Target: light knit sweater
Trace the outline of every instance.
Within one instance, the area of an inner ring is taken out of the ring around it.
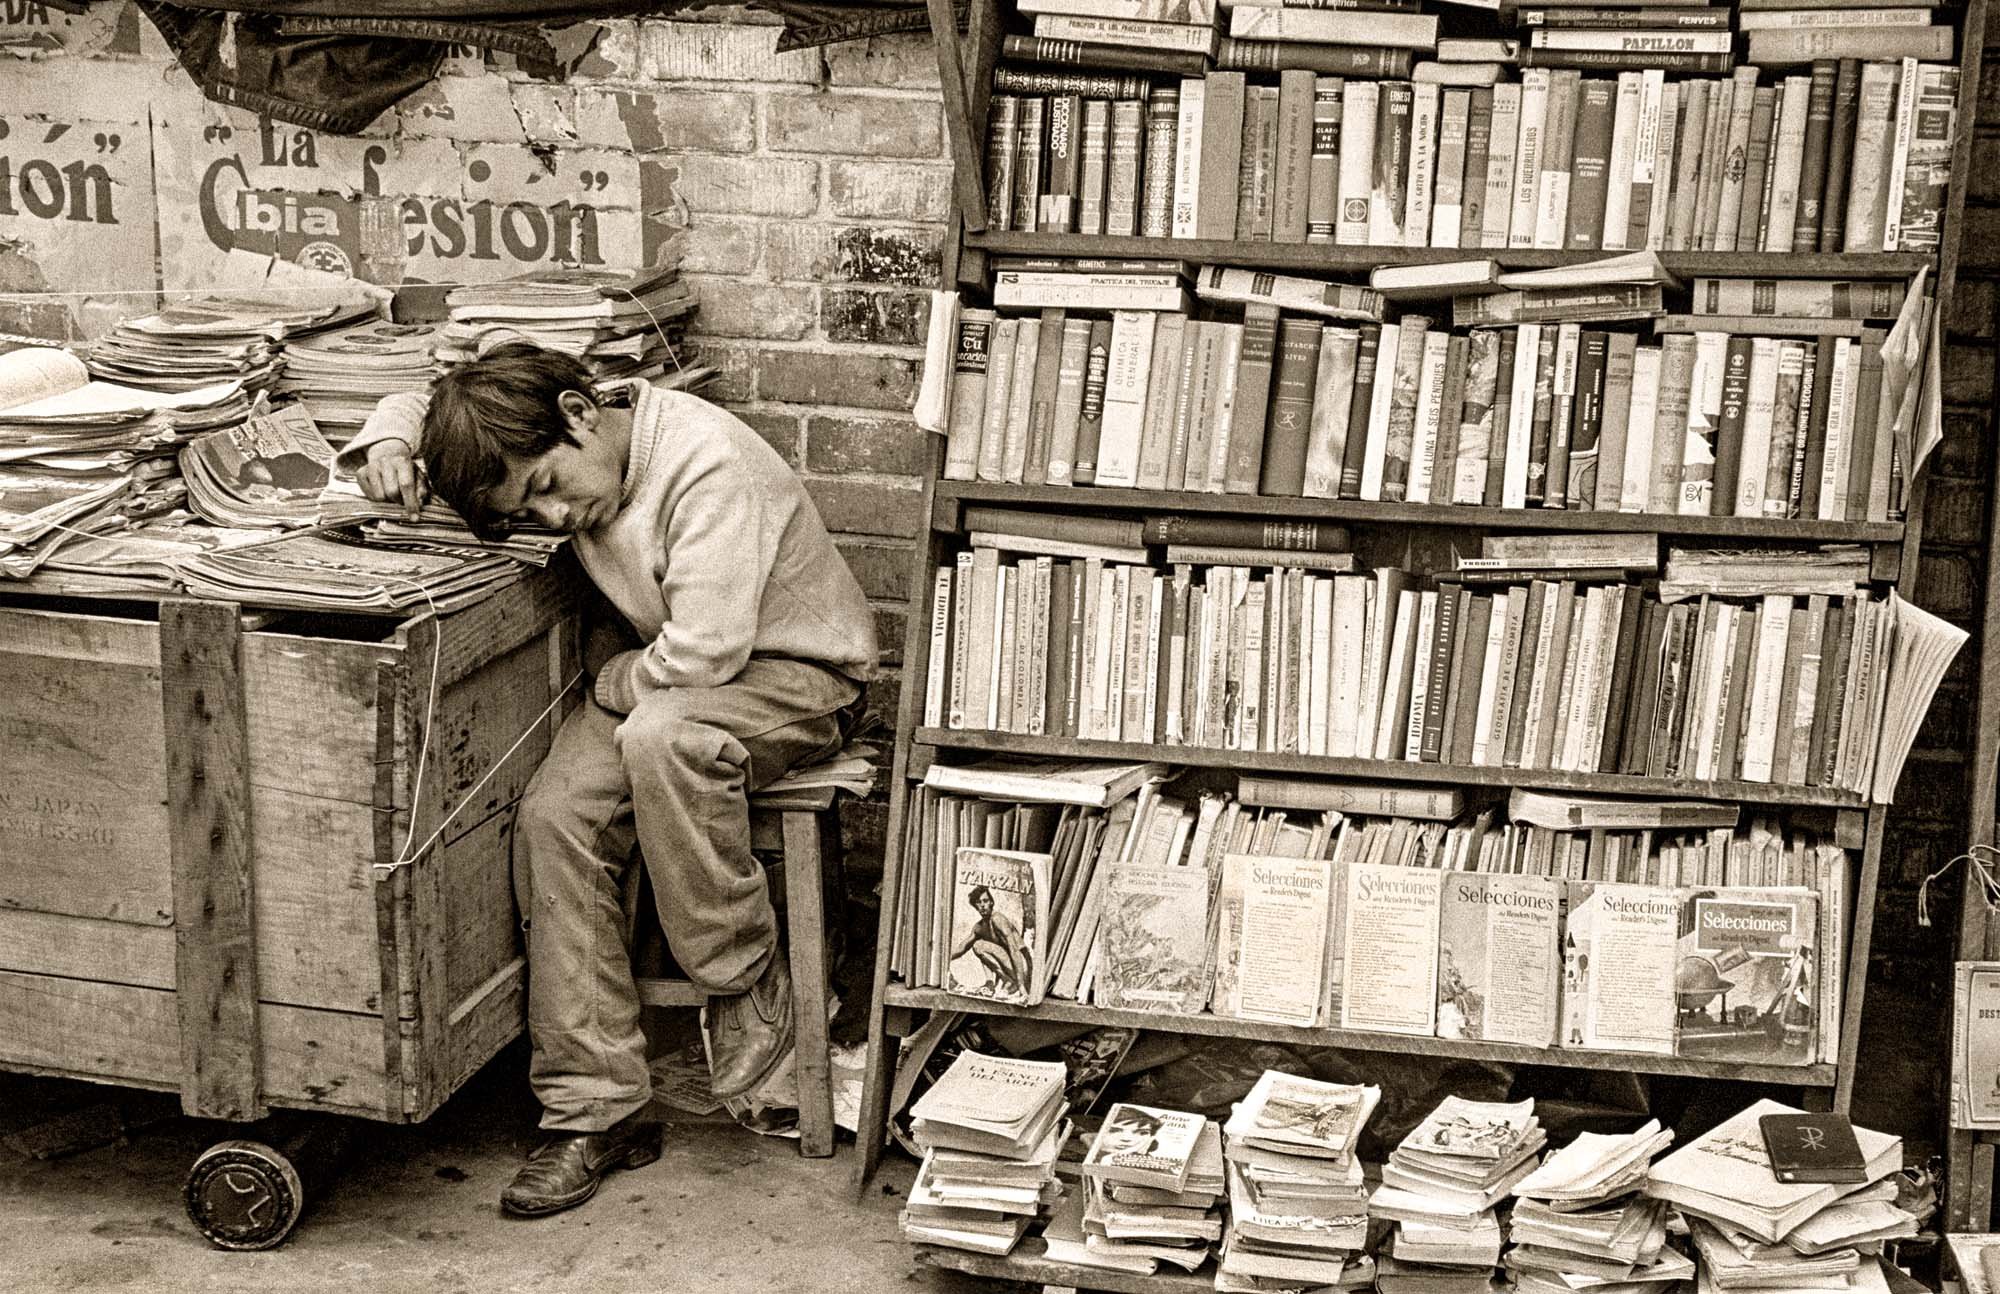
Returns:
[[[754,654],[817,661],[863,683],[877,672],[878,652],[872,612],[800,481],[774,450],[740,419],[698,397],[634,381],[631,445],[620,510],[608,524],[573,536],[575,550],[589,576],[642,636],[652,639],[640,660],[638,687],[711,687],[731,681]],[[364,464],[367,446],[387,437],[405,440],[419,457],[427,392],[386,397],[339,459],[345,468]]]

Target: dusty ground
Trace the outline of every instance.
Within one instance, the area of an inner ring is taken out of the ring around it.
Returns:
[[[179,1205],[180,1182],[192,1158],[228,1128],[175,1119],[134,1134],[129,1142],[50,1161],[32,1161],[0,1146],[0,1288],[12,1294],[89,1290],[379,1294],[496,1294],[503,1291],[672,1292],[747,1290],[831,1294],[908,1290],[915,1294],[992,1293],[1001,1287],[916,1267],[894,1219],[912,1165],[896,1156],[864,1198],[856,1199],[851,1184],[854,1148],[846,1143],[835,1160],[802,1161],[792,1144],[663,1110],[671,1121],[663,1160],[638,1171],[613,1173],[593,1202],[555,1218],[523,1223],[500,1215],[495,1200],[534,1136],[534,1105],[522,1079],[524,1058],[510,1049],[425,1125],[405,1129],[363,1123],[346,1173],[281,1249],[265,1253],[218,1253],[196,1233]],[[0,1074],[0,1132],[19,1127],[38,1110],[76,1104],[78,1087]]]

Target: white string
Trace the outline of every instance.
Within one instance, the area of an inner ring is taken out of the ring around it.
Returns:
[[[1928,886],[1960,863],[1965,864],[1972,878],[1971,892],[1985,903],[1989,913],[2000,907],[2000,878],[1996,878],[1994,867],[2000,864],[2000,848],[1987,845],[1973,845],[1965,852],[1954,857],[1928,875],[1920,885],[1917,897],[1917,914],[1919,925],[1928,928],[1931,924],[1928,902]]]

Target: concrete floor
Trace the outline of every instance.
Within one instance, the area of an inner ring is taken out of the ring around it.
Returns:
[[[504,1291],[685,1294],[696,1291],[793,1291],[834,1294],[906,1290],[919,1294],[994,1294],[1005,1287],[918,1267],[894,1220],[913,1166],[895,1154],[865,1197],[856,1201],[851,1184],[854,1148],[846,1143],[834,1160],[803,1161],[792,1144],[662,1109],[670,1123],[663,1159],[641,1170],[614,1173],[590,1203],[554,1218],[523,1222],[500,1215],[495,1200],[533,1139],[535,1105],[523,1082],[525,1059],[517,1047],[504,1053],[427,1123],[409,1129],[363,1123],[345,1173],[281,1249],[257,1254],[214,1251],[194,1230],[179,1204],[180,1182],[193,1157],[229,1128],[174,1119],[134,1134],[129,1142],[50,1161],[30,1160],[0,1146],[0,1289],[15,1294],[86,1290],[255,1292],[259,1294],[497,1294]],[[38,1107],[75,1101],[70,1086],[0,1074],[0,1118]]]

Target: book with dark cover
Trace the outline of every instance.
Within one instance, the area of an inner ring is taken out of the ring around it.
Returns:
[[[1541,332],[1536,352],[1534,385],[1530,394],[1533,410],[1528,456],[1525,498],[1529,506],[1539,506],[1547,497],[1550,447],[1555,409],[1554,386],[1556,350],[1560,329],[1544,328]]]
[[[1781,517],[1796,518],[1805,515],[1801,510],[1806,466],[1816,423],[1822,433],[1825,414],[1821,403],[1830,392],[1832,343],[1807,340],[1803,344],[1803,369],[1788,463],[1779,463],[1774,458],[1772,475],[1767,478],[1767,495],[1775,494],[1782,503]]]
[[[1859,101],[1861,62],[1858,58],[1838,59],[1831,108],[1829,142],[1819,214],[1820,224],[1817,249],[1822,252],[1839,252],[1844,248],[1846,204]]]
[[[1566,469],[1565,505],[1569,508],[1587,510],[1594,508],[1597,489],[1600,435],[1603,427],[1605,388],[1610,337],[1606,332],[1584,329],[1580,337],[1571,428]]]
[[[1160,87],[1146,101],[1145,133],[1141,153],[1143,167],[1139,203],[1139,234],[1148,237],[1171,237],[1180,94],[1178,87]]]
[[[1079,486],[1095,482],[1097,453],[1102,426],[1111,337],[1111,320],[1101,318],[1092,321],[1086,359],[1082,400],[1072,478]]]
[[[1033,232],[1038,230],[1039,203],[1043,182],[1042,169],[1046,132],[1046,98],[1039,96],[1025,96],[1020,101],[1013,173],[1011,184],[1012,200],[1011,228],[1018,231]]]
[[[1711,512],[1716,515],[1730,515],[1733,511],[1742,457],[1745,413],[1747,408],[1753,339],[1747,336],[1732,336],[1728,341],[1724,361],[1720,415],[1717,427]]]
[[[1615,766],[1606,766],[1606,771],[1634,774],[1645,774],[1661,675],[1663,645],[1668,622],[1668,608],[1653,599],[1646,599],[1641,610],[1637,652],[1634,657],[1633,683],[1624,716]]]
[[[1810,519],[1818,516],[1832,383],[1834,379],[1836,343],[1830,340],[1818,343],[1811,397],[1811,418],[1802,441],[1796,516]]]
[[[1370,242],[1396,247],[1404,244],[1403,218],[1406,210],[1413,128],[1414,93],[1411,84],[1386,81],[1381,88],[1370,204]]]
[[[1081,96],[1073,94],[1049,96],[1047,100],[1047,139],[1043,197],[1038,204],[1037,231],[1070,232],[1077,228],[1077,205],[1079,191],[1083,117]]]
[[[1656,68],[1672,73],[1703,75],[1727,74],[1734,67],[1732,55],[1726,53],[1638,52],[1523,48],[1520,52],[1520,65],[1524,68],[1599,70],[1644,70]]]
[[[1274,86],[1246,86],[1236,187],[1235,237],[1242,242],[1271,242],[1274,216],[1278,93]]]
[[[1317,74],[1387,79],[1408,78],[1414,61],[1411,50],[1381,46],[1353,46],[1235,38],[1222,36],[1214,65],[1219,69],[1247,72],[1281,72],[1287,70],[1308,70]]]
[[[1147,130],[1147,106],[1143,101],[1118,100],[1111,103],[1110,131],[1104,201],[1103,233],[1109,235],[1132,235],[1139,232],[1141,207],[1145,192],[1141,168]]]
[[[1030,399],[1030,416],[1022,481],[1028,485],[1046,485],[1052,439],[1066,311],[1052,308],[1043,310],[1039,324],[1040,335]]]
[[[1449,339],[1439,409],[1438,427],[1431,465],[1429,501],[1433,503],[1452,502],[1462,413],[1465,402],[1469,346],[1466,336],[1454,336]]]
[[[997,94],[1076,94],[1088,97],[1115,100],[1145,100],[1151,84],[1148,78],[1136,75],[1119,75],[1087,72],[1067,72],[1038,68],[999,66],[994,70],[993,89]]]
[[[1270,497],[1300,497],[1303,491],[1309,427],[1317,373],[1322,325],[1316,320],[1288,317],[1280,321],[1278,352],[1257,493]]]
[[[1082,102],[1078,172],[1078,190],[1075,228],[1078,233],[1097,235],[1105,233],[1105,205],[1110,167],[1111,103],[1103,99],[1087,99]]]
[[[1011,230],[1014,205],[1013,180],[1015,155],[1018,145],[1020,98],[1013,94],[999,93],[993,96],[990,106],[986,164],[988,227],[996,231]]]
[[[1265,431],[1270,404],[1278,331],[1278,311],[1271,306],[1253,305],[1245,308],[1243,342],[1237,370],[1236,400],[1232,418],[1224,493],[1256,494],[1261,473]]]
[[[1182,53],[1031,36],[1009,35],[1002,38],[1001,57],[1032,63],[1060,64],[1095,69],[1127,70],[1199,77],[1206,69],[1208,59],[1199,53]]]
[[[1381,330],[1380,325],[1368,324],[1360,329],[1348,428],[1343,450],[1338,497],[1344,499],[1359,499],[1366,454],[1366,441],[1375,372],[1378,365]]]
[[[1783,1183],[1861,1184],[1867,1181],[1866,1161],[1847,1115],[1824,1112],[1818,1113],[1766,1114],[1759,1119],[1759,1128],[1775,1179]]]
[[[1332,243],[1335,239],[1338,216],[1339,139],[1342,116],[1341,82],[1335,77],[1315,75],[1311,107],[1311,124],[1305,242]],[[1281,89],[1281,116],[1284,111]]]
[[[1760,245],[1766,212],[1767,181],[1774,176],[1773,151],[1777,123],[1779,91],[1773,87],[1758,87],[1753,94],[1742,198],[1734,233],[1734,250],[1754,250]]]
[[[1815,693],[1813,730],[1809,741],[1806,768],[1794,771],[1794,781],[1803,785],[1826,785],[1830,779],[1830,765],[1835,755],[1840,717],[1837,704],[1844,686],[1853,621],[1848,599],[1836,598],[1829,601],[1822,641],[1822,662]]]
[[[1230,240],[1237,238],[1237,198],[1247,100],[1245,76],[1240,72],[1208,72],[1201,116],[1200,173],[1195,231],[1200,238]]]
[[[1616,761],[1622,742],[1622,725],[1629,708],[1632,679],[1637,663],[1645,604],[1641,590],[1627,587],[1622,593],[1613,637],[1602,647],[1612,658],[1608,669],[1609,683],[1604,693],[1604,725],[1596,747],[1587,753],[1585,771],[1616,771]]]
[[[1479,695],[1495,606],[1495,596],[1467,589],[1467,599],[1458,632],[1462,649],[1453,687],[1446,743],[1441,762],[1457,765],[1471,765],[1477,724]]]
[[[1838,68],[1835,60],[1817,60],[1812,64],[1801,175],[1791,250],[1795,252],[1812,252],[1818,249],[1825,193],[1816,181],[1827,169],[1833,126],[1833,107]]]
[[[1581,82],[1571,153],[1571,177],[1564,247],[1573,250],[1596,250],[1603,245],[1605,205],[1608,190],[1614,120],[1616,82],[1605,78],[1588,78]]]
[[[1468,595],[1465,591],[1448,587],[1441,590],[1437,599],[1436,618],[1430,658],[1418,665],[1429,672],[1418,756],[1421,762],[1440,762],[1444,730],[1445,704],[1452,678],[1451,667],[1459,624],[1459,613]]]
[[[1732,779],[1739,776],[1741,752],[1751,690],[1751,667],[1757,656],[1756,647],[1762,623],[1755,605],[1738,608],[1730,664],[1722,699],[1723,713],[1712,755],[1712,776],[1717,779]]]
[[[1049,606],[1047,619],[1046,716],[1043,727],[1044,734],[1057,737],[1069,735],[1067,728],[1070,692],[1071,654],[1070,624],[1072,605],[1083,564],[1082,559],[1053,562],[1050,572]]]

